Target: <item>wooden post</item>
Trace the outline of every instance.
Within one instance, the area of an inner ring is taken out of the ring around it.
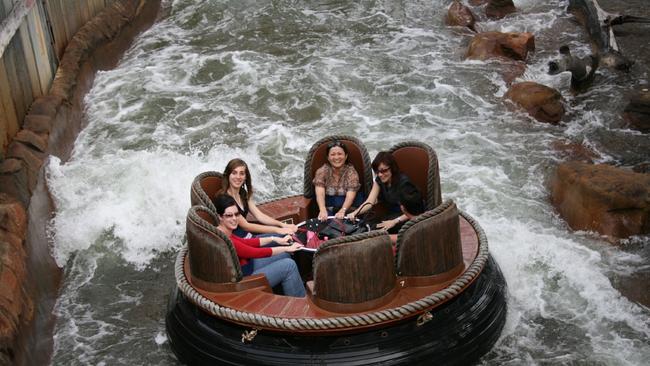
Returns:
[[[53,78],[53,70],[55,70],[57,63],[56,59],[51,58],[49,50],[51,46],[49,42],[47,24],[41,20],[41,15],[40,6],[35,6],[28,15],[27,23],[29,28],[29,35],[35,57],[37,71],[41,94],[47,94]]]
[[[41,89],[33,46],[29,34],[29,28],[27,23],[23,21],[17,33],[23,46],[23,54],[22,54],[24,62],[23,64],[27,71],[27,79],[22,82],[29,82],[31,91],[32,99],[44,94],[45,91],[41,90]],[[30,100],[28,104],[32,104]]]
[[[18,132],[19,128],[18,120],[13,100],[11,94],[11,90],[7,74],[7,70],[4,63],[3,59],[0,59],[0,138],[0,146],[3,152],[8,145],[10,137],[12,137]]]

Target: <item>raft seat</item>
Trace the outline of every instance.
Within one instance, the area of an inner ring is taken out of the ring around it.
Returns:
[[[414,141],[406,141],[393,146],[389,151],[394,157],[402,173],[409,177],[412,183],[417,187],[425,201],[425,210],[431,210],[442,203],[438,161],[435,151],[429,146],[420,142]]]
[[[206,171],[195,177],[191,186],[190,197],[191,205],[201,205],[206,207],[216,213],[216,209],[212,201],[222,187],[222,181],[223,177],[222,173],[214,171]],[[296,224],[308,218],[308,207],[310,200],[298,195],[288,203],[284,202],[280,205],[275,205],[271,202],[259,206],[260,210],[266,214],[280,221],[285,221]],[[246,219],[250,222],[257,222],[254,216],[250,212]]]
[[[193,284],[200,293],[219,305],[240,311],[275,317],[288,318],[301,317],[326,318],[338,315],[342,313],[341,309],[335,306],[328,306],[322,302],[317,305],[313,299],[313,291],[308,292],[308,296],[303,298],[298,298],[276,295],[267,287],[252,287],[239,291],[213,292],[199,288]],[[400,276],[396,281],[399,289],[396,296],[386,303],[382,303],[376,307],[367,306],[365,311],[360,310],[358,314],[395,308],[410,302],[418,300],[444,288],[449,282],[430,281],[431,285],[424,285],[414,282],[418,277],[406,277]],[[461,216],[460,223],[463,259],[466,269],[477,256],[479,241],[477,234],[471,224]],[[187,255],[184,261],[186,278],[190,279],[189,259]],[[392,271],[396,268],[393,255],[390,256]],[[310,280],[307,284],[308,290],[310,286],[314,290],[314,282]],[[356,243],[363,243],[363,240],[356,240]],[[343,307],[351,305],[343,303]],[[348,314],[356,311],[350,310]],[[375,265],[374,260],[371,265]],[[242,281],[246,280],[245,276]]]
[[[202,173],[195,177],[192,183],[190,195],[191,206],[200,205],[204,206],[216,213],[216,209],[213,204],[212,199],[216,196],[217,192],[221,189],[222,185],[223,174],[215,171],[208,171]]]
[[[365,145],[355,137],[342,135],[336,136],[328,136],[314,143],[308,152],[304,167],[304,196],[312,201],[309,207],[309,217],[315,217],[318,213],[318,208],[315,199],[315,189],[312,182],[316,172],[321,166],[327,162],[327,145],[335,141],[339,141],[345,145],[348,151],[348,162],[352,164],[359,176],[359,180],[361,187],[357,194],[361,194],[363,199],[368,195],[372,186],[372,173],[369,156]]]
[[[320,308],[330,312],[341,313],[361,312],[380,307],[390,302],[397,294],[396,278],[392,245],[387,233],[380,231],[353,235],[331,240],[323,244],[316,252],[313,259],[313,281],[307,281],[308,295],[311,302]]]
[[[309,218],[308,214],[309,206],[311,200],[307,199],[301,195],[295,195],[280,200],[267,202],[258,206],[260,210],[269,216],[280,221],[295,224],[297,224],[308,219]],[[254,218],[249,213],[248,222],[254,222]]]
[[[216,214],[206,207],[197,205],[190,208],[187,216],[186,227],[188,247],[188,259],[185,263],[186,272],[190,274],[189,281],[199,289],[212,292],[234,292],[257,288],[266,291],[271,292],[270,284],[264,275],[258,275],[244,276],[234,247],[230,239],[217,228],[218,220]]]
[[[458,210],[453,200],[447,200],[441,205],[416,217],[404,225],[398,234],[396,246],[395,266],[398,276],[405,277],[406,284],[410,286],[425,286],[448,281],[454,278],[465,269],[463,254],[463,245],[461,239],[460,219]]]

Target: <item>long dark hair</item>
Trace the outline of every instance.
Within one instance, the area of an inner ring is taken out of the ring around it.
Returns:
[[[373,160],[371,165],[374,172],[377,173],[379,165],[383,163],[385,165],[390,169],[391,173],[391,181],[398,179],[400,172],[397,162],[392,154],[386,151],[380,151]]]
[[[423,202],[422,197],[419,191],[415,186],[409,185],[405,185],[402,189],[399,194],[399,202],[409,214],[416,216],[424,212],[424,206]]]
[[[244,185],[240,188],[239,194],[241,198],[244,205],[247,205],[248,200],[253,196],[253,191],[252,180],[251,176],[250,171],[246,162],[238,158],[236,158],[229,161],[226,166],[223,173],[222,186],[221,190],[218,193],[228,194],[228,189],[230,188],[229,177],[234,169],[241,167],[245,167],[246,176]]]
[[[219,215],[223,215],[225,211],[228,207],[235,206],[236,206],[236,202],[233,197],[227,194],[219,194],[214,198],[213,203],[217,212]]]

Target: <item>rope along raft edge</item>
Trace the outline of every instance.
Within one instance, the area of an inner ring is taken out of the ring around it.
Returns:
[[[466,219],[476,231],[479,241],[479,250],[477,256],[463,274],[447,287],[420,299],[398,307],[371,313],[318,319],[308,318],[282,318],[244,312],[221,306],[208,299],[191,287],[186,278],[183,269],[183,261],[188,250],[187,246],[183,247],[177,255],[175,266],[175,276],[179,290],[193,303],[216,317],[250,325],[282,330],[323,330],[347,328],[351,325],[370,325],[386,321],[402,319],[424,310],[444,301],[449,297],[455,297],[462,291],[464,284],[470,283],[483,271],[489,255],[487,240],[485,233],[476,220],[464,212],[459,210],[460,215]]]

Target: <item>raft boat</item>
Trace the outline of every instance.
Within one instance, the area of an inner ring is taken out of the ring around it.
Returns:
[[[215,172],[205,172],[196,177],[191,188],[191,206],[187,218],[187,243],[178,254],[175,266],[176,285],[170,296],[166,318],[166,328],[171,347],[180,361],[189,365],[371,365],[469,365],[491,349],[501,333],[506,317],[506,283],[498,265],[489,253],[487,239],[479,224],[450,200],[442,202],[437,157],[433,149],[419,142],[404,142],[390,149],[401,169],[423,193],[428,211],[407,222],[400,230],[395,249],[385,231],[373,231],[336,238],[325,242],[315,252],[299,251],[293,255],[306,282],[308,295],[303,298],[288,297],[274,292],[263,275],[243,276],[233,245],[216,227],[218,223],[211,200],[221,185],[222,174]],[[312,180],[315,170],[325,162],[326,145],[336,139],[345,143],[349,151],[349,160],[359,172],[363,194],[368,194],[372,185],[372,174],[367,150],[358,139],[348,136],[331,136],[319,140],[310,150],[304,167],[304,191],[302,195],[286,197],[258,205],[264,212],[277,219],[297,223],[317,215]]]

